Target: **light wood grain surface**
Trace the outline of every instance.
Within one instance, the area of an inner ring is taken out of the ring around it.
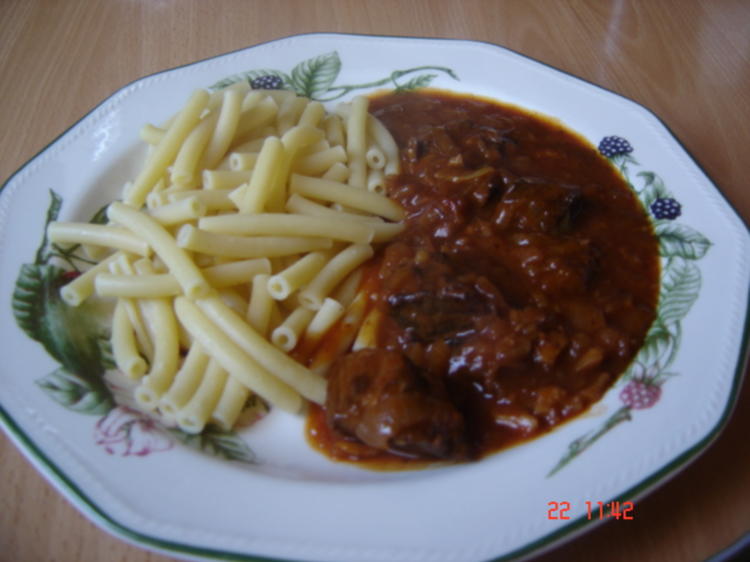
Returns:
[[[0,182],[113,91],[146,74],[287,35],[320,31],[475,39],[500,44],[634,99],[659,115],[746,220],[750,219],[750,189],[748,185],[750,137],[750,4],[745,0],[665,1],[418,1],[414,0],[346,1],[278,0],[274,1],[126,0],[74,1],[0,0]],[[635,521],[612,521],[544,556],[544,560],[674,561],[706,559],[750,530],[750,449],[747,445],[747,429],[750,425],[750,391],[746,384],[728,428],[706,454],[663,487],[637,504]],[[0,558],[2,562],[124,560],[131,562],[171,560],[121,542],[92,525],[40,477],[3,434],[0,438]]]

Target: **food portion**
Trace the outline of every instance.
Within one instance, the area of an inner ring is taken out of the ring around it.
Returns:
[[[388,179],[387,195],[406,209],[405,230],[380,250],[365,272],[364,337],[333,363],[328,374],[328,395],[324,407],[312,409],[308,431],[314,445],[335,460],[368,461],[374,466],[398,466],[398,459],[457,461],[476,458],[541,433],[582,412],[599,399],[624,370],[640,346],[655,314],[659,269],[657,244],[648,218],[623,178],[592,146],[560,124],[513,107],[471,97],[426,91],[387,94],[372,99],[371,112],[392,132],[401,153],[401,174]]]
[[[200,433],[210,423],[226,430],[241,426],[246,412],[267,406],[300,414],[309,408],[308,433],[312,444],[331,458],[394,467],[405,461],[467,461],[546,431],[589,407],[615,381],[639,348],[654,316],[658,281],[657,245],[648,219],[618,172],[582,139],[552,121],[490,101],[426,90],[356,98],[327,112],[322,104],[285,91],[251,89],[245,82],[215,92],[197,91],[164,126],[146,125],[140,134],[150,149],[142,167],[97,224],[50,222],[46,236],[65,252],[81,251],[92,266],[60,289],[64,302],[73,307],[92,297],[112,304],[111,344],[114,361],[124,379],[115,382],[120,400],[188,433]]]
[[[464,418],[451,402],[440,379],[430,376],[430,372],[422,372],[403,354],[394,350],[366,348],[343,355],[334,365],[329,375],[329,384],[326,408],[328,425],[372,447],[410,456],[460,459],[466,452]]]
[[[375,250],[402,230],[403,207],[383,195],[385,176],[399,170],[398,151],[388,131],[367,112],[368,100],[360,96],[328,113],[322,104],[286,91],[252,89],[245,81],[211,93],[199,89],[164,126],[146,125],[140,134],[150,149],[141,169],[123,189],[121,199],[108,204],[97,223],[50,222],[46,234],[61,256],[77,254],[92,267],[70,275],[60,294],[68,306],[78,306],[92,296],[112,305],[111,350],[120,378],[109,382],[120,403],[144,411],[166,424],[196,434],[212,423],[227,431],[242,423],[244,413],[270,407],[301,414],[308,403],[325,403],[327,382],[321,369],[313,370],[288,354],[303,341],[311,348],[347,314],[358,291],[360,265],[372,258]]]

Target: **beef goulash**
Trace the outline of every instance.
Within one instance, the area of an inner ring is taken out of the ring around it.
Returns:
[[[363,462],[386,468],[427,462],[472,460],[547,431],[590,407],[615,381],[636,354],[655,315],[659,268],[657,244],[647,215],[617,170],[586,141],[554,121],[514,107],[472,97],[428,90],[381,95],[371,100],[370,111],[388,127],[400,148],[402,171],[388,183],[388,195],[407,210],[406,229],[380,251],[362,277],[371,308],[380,313],[375,347],[349,352],[335,361],[328,374],[328,396],[323,408],[312,406],[307,433],[314,446],[333,459]]]

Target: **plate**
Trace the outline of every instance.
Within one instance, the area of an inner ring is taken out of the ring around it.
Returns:
[[[0,199],[0,280],[2,336],[6,352],[0,371],[0,418],[7,433],[38,469],[82,512],[114,534],[148,548],[190,558],[326,560],[478,560],[528,556],[594,526],[618,502],[620,518],[637,514],[638,499],[694,459],[720,433],[736,399],[746,352],[750,241],[744,225],[711,182],[655,115],[629,100],[500,47],[468,41],[317,34],[285,38],[150,76],[119,90],[32,159],[4,185]],[[305,444],[302,419],[276,412],[239,434],[214,435],[183,445],[184,438],[164,431],[117,402],[117,391],[101,384],[101,369],[79,358],[91,352],[86,322],[48,296],[56,275],[38,249],[54,192],[61,220],[86,220],[117,195],[143,155],[136,145],[141,124],[164,121],[194,89],[263,77],[330,104],[378,89],[434,87],[492,97],[556,118],[589,140],[622,171],[645,205],[659,237],[663,268],[658,317],[632,367],[589,412],[542,437],[474,463],[432,470],[394,473],[373,472],[326,460]],[[45,314],[78,329],[61,331],[40,320]]]

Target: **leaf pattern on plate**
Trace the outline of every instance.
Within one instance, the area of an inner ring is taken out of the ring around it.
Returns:
[[[698,296],[701,286],[701,276],[700,271],[696,265],[688,260],[681,259],[679,260],[671,260],[662,272],[662,278],[659,303],[657,311],[657,316],[661,324],[666,326],[680,322],[687,314]]]
[[[329,90],[331,86],[338,76],[341,68],[341,62],[337,53],[333,52],[305,60],[294,67],[291,73],[291,79],[290,84],[297,94],[304,97],[308,97],[312,99],[317,99]]]
[[[199,434],[190,434],[176,428],[170,430],[171,435],[184,444],[196,450],[215,456],[230,460],[253,464],[257,462],[256,455],[240,437],[235,431],[221,429],[213,425],[209,425]]]
[[[670,223],[660,223],[655,225],[655,232],[659,241],[659,247],[661,256],[666,258],[677,257],[683,258],[687,260],[697,260],[702,258],[707,252],[712,243],[700,233],[685,225]]]
[[[396,88],[396,91],[405,91],[412,90],[420,88],[428,87],[435,78],[437,78],[437,74],[423,74],[414,77],[409,80]]]
[[[250,70],[228,76],[214,83],[210,88],[216,90],[224,88],[238,82],[246,81],[255,89],[282,89],[294,91],[297,95],[320,101],[330,101],[338,99],[355,90],[376,88],[383,86],[390,86],[396,91],[406,91],[429,86],[441,73],[458,81],[458,77],[452,69],[440,66],[421,66],[394,71],[384,78],[358,84],[342,85],[334,85],[343,66],[338,52],[334,51],[315,56],[302,61],[293,67],[289,74],[276,69],[258,69]],[[402,81],[403,77],[422,71],[435,71],[431,73],[421,74]]]
[[[75,412],[93,415],[102,415],[108,413],[113,408],[113,402],[105,384],[98,384],[92,379],[72,373],[62,367],[35,382],[41,389],[57,403]]]
[[[630,167],[639,165],[632,155],[633,148],[627,140],[617,136],[603,137],[598,150],[617,167],[637,195],[653,224],[662,262],[659,297],[655,318],[638,353],[617,384],[622,386],[619,397],[623,404],[597,429],[589,432],[570,443],[567,450],[547,476],[552,476],[620,423],[632,420],[632,411],[650,408],[657,404],[662,394],[662,385],[677,373],[667,371],[675,359],[680,347],[682,332],[681,324],[699,296],[702,284],[701,272],[696,262],[706,255],[712,244],[703,234],[686,225],[674,222],[682,213],[682,206],[667,188],[662,178],[652,171],[638,171],[634,177],[642,183],[640,190],[633,181]]]

